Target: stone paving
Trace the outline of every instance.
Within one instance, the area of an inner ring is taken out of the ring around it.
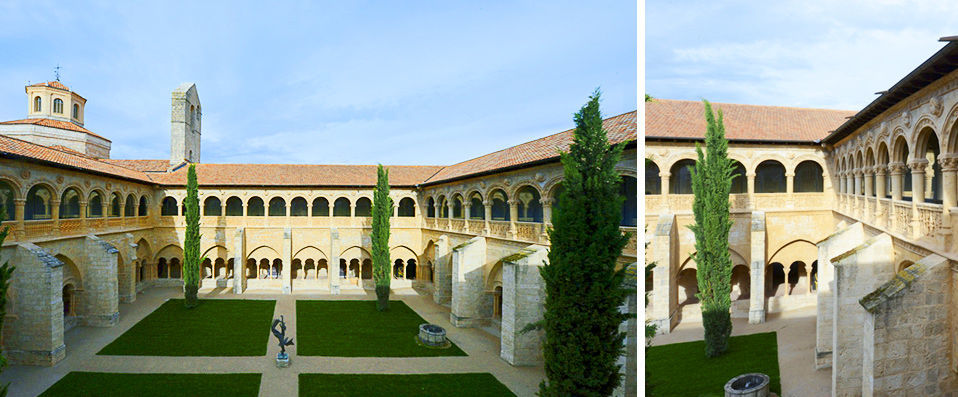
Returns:
[[[784,397],[796,396],[797,397],[830,396],[831,369],[815,370],[816,318],[816,307],[809,307],[783,313],[769,314],[765,323],[759,324],[748,324],[747,319],[733,318],[733,336],[775,331],[777,334],[779,367],[781,379],[782,393]],[[654,340],[654,345],[659,345],[702,340],[704,331],[701,322],[682,322],[667,335],[657,335]],[[717,390],[721,391],[721,384]]]
[[[393,292],[393,299],[400,299],[427,321],[447,328],[447,336],[470,356],[466,357],[367,358],[297,356],[295,345],[286,347],[292,361],[291,367],[282,369],[276,368],[274,359],[280,348],[271,334],[267,355],[252,357],[167,357],[145,356],[96,356],[97,352],[154,310],[168,298],[183,296],[181,290],[176,288],[150,288],[138,294],[136,302],[131,304],[120,304],[120,318],[116,326],[108,328],[76,327],[65,334],[67,357],[54,367],[10,366],[0,376],[0,382],[11,383],[9,396],[36,396],[71,371],[142,373],[235,373],[254,372],[263,374],[260,392],[261,397],[298,396],[298,373],[341,373],[345,374],[380,373],[387,374],[489,372],[519,396],[533,396],[545,375],[542,367],[514,367],[499,358],[499,340],[480,329],[456,328],[449,323],[449,308],[434,304],[429,296],[420,296],[410,289]],[[287,295],[265,292],[248,291],[242,295],[234,295],[226,289],[200,290],[202,298],[274,299],[278,302],[273,316],[285,315],[288,332],[295,339],[298,332],[296,328],[295,301],[299,299],[313,299],[336,300],[375,299],[375,295],[358,290],[344,291],[344,295],[333,295],[298,293]]]

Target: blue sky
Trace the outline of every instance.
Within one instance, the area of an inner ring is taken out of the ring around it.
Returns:
[[[646,5],[646,91],[655,97],[692,100],[706,99],[719,102],[859,110],[876,98],[875,92],[888,89],[944,45],[938,37],[958,35],[958,2],[935,0],[910,1],[872,0],[756,2],[752,1],[681,1],[647,0]]]
[[[637,108],[636,2],[586,2],[288,2],[279,7],[270,2],[191,2],[187,3],[157,2],[29,2],[0,2],[0,46],[7,54],[0,63],[0,120],[24,119],[26,108],[23,85],[53,79],[53,69],[59,62],[63,82],[88,100],[84,126],[112,140],[112,158],[169,158],[170,92],[182,82],[196,82],[203,108],[202,162],[211,163],[414,164],[452,164],[572,127],[572,116],[597,86],[603,90],[603,114],[610,116]]]

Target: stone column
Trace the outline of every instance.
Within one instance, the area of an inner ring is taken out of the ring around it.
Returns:
[[[464,201],[463,206],[463,212],[464,210],[463,217],[464,220],[463,225],[463,231],[471,232],[470,227],[469,229],[471,219],[470,215],[471,205],[471,200],[469,201]]]
[[[664,197],[670,194],[670,178],[671,174],[668,172],[661,172],[659,173],[661,185],[661,193]]]
[[[953,251],[954,243],[952,225],[952,218],[951,209],[958,205],[958,197],[956,197],[956,189],[958,189],[958,156],[942,156],[938,159],[941,163],[943,181],[942,186],[943,211],[942,220],[942,224],[940,232],[942,235],[942,242],[946,250]]]
[[[889,164],[889,170],[891,177],[891,192],[892,200],[901,202],[903,193],[903,176],[905,172],[905,164],[900,162],[894,162]]]
[[[543,220],[541,238],[542,241],[548,241],[548,227],[552,225],[552,205],[555,200],[551,199],[540,199],[543,211]]]
[[[330,259],[327,265],[328,275],[328,282],[330,294],[336,295],[340,294],[340,290],[339,269],[340,265],[339,250],[339,233],[337,228],[334,227],[330,229],[330,250],[329,257]]]
[[[751,172],[747,174],[747,184],[748,200],[748,204],[747,208],[750,210],[755,208],[755,180],[756,174]]]
[[[542,264],[549,259],[547,251],[543,246],[531,246],[521,251],[521,257],[510,261],[504,261],[502,265],[502,311],[500,357],[513,366],[537,365],[543,361],[541,345],[544,335],[542,330],[523,333],[522,329],[529,324],[541,320],[544,312],[543,305],[545,298],[544,284],[539,274]]]
[[[789,172],[785,174],[786,178],[786,192],[790,194],[795,192],[794,191],[794,178],[795,174],[793,172]]]
[[[60,202],[59,200],[51,200],[51,218],[53,221],[53,225],[52,234],[59,235],[59,226],[60,220],[59,216]]]
[[[753,211],[751,215],[750,240],[750,269],[751,275],[749,317],[749,324],[759,324],[765,322],[765,286],[766,244],[766,232],[765,213],[761,211]]]
[[[283,259],[284,263],[283,270],[281,275],[282,279],[282,290],[284,294],[290,294],[291,292],[292,256],[293,255],[292,248],[292,233],[291,228],[284,228],[282,251]]]
[[[508,201],[510,208],[510,235],[512,239],[517,239],[517,228],[516,224],[518,216],[518,205],[519,201],[511,197]]]
[[[437,241],[434,248],[433,269],[434,289],[433,298],[435,303],[442,304],[450,302],[452,294],[452,282],[451,267],[449,263],[449,243],[447,235],[441,235]]]
[[[87,226],[87,221],[86,223],[87,215],[88,201],[79,201],[80,211],[79,217],[80,221],[80,229],[85,230]]]
[[[924,202],[925,184],[925,169],[929,162],[925,159],[920,159],[909,163],[912,173],[912,205],[911,228],[911,237],[916,239],[921,237],[921,222],[918,208],[918,204]]]
[[[490,222],[492,214],[492,203],[488,200],[483,200],[484,212],[484,226],[483,235],[490,235]]]
[[[880,226],[885,227],[889,226],[888,219],[888,215],[890,208],[886,209],[882,204],[881,199],[885,199],[885,192],[887,191],[886,180],[887,170],[885,166],[879,165],[875,167],[875,190],[876,202],[875,217],[876,221]]]
[[[873,206],[874,196],[873,183],[874,177],[873,172],[874,172],[872,167],[866,167],[863,174],[864,192],[865,199],[864,200],[864,214],[863,218],[870,220],[872,217],[874,209]]]
[[[486,242],[485,237],[479,236],[471,239],[455,248],[452,252],[452,276],[451,280],[452,288],[450,322],[457,327],[477,327],[481,320],[480,306],[484,297],[484,288],[482,267],[486,262]]]
[[[245,228],[237,228],[234,237],[234,262],[233,266],[234,280],[233,290],[235,294],[241,294],[245,291],[247,277],[245,249]]]
[[[354,203],[352,202],[351,201],[349,205],[350,207],[350,217],[355,217],[355,209],[356,207]]]
[[[14,246],[12,257],[8,258],[17,268],[11,283],[17,294],[17,307],[25,309],[17,311],[15,318],[8,317],[4,327],[4,354],[11,364],[52,366],[65,358],[63,305],[62,294],[63,283],[62,272],[63,263],[48,252],[31,243],[22,243]]]
[[[118,268],[118,250],[112,245],[93,235],[86,235],[85,248],[87,264],[83,282],[84,292],[79,302],[83,310],[80,324],[97,327],[110,327],[118,323]]]
[[[677,268],[677,229],[674,214],[660,214],[656,224],[652,243],[647,247],[652,251],[653,259],[656,264],[652,271],[653,290],[651,291],[649,320],[657,326],[657,333],[666,334],[670,333],[673,322],[673,314],[677,308],[677,294],[676,281],[672,270]]]
[[[14,216],[16,221],[15,230],[22,236],[24,230],[25,208],[25,199],[14,199],[15,212]]]
[[[124,201],[121,197],[119,205],[120,206],[119,213],[119,217],[125,217],[125,199]]]

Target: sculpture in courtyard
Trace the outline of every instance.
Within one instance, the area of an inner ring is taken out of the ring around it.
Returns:
[[[271,328],[273,335],[278,338],[279,344],[281,351],[278,355],[278,359],[281,358],[286,359],[287,355],[285,351],[285,347],[289,346],[294,344],[292,338],[287,339],[285,336],[286,332],[286,327],[283,315],[281,315],[280,319],[274,319]],[[280,331],[275,327],[278,325],[280,326]]]

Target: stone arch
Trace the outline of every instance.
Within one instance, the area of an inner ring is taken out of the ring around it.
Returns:
[[[258,196],[253,196],[247,199],[246,216],[266,216],[265,204],[263,199]]]
[[[914,262],[908,260],[904,260],[897,265],[897,269],[896,273],[904,270],[914,264]]]
[[[763,154],[762,156],[751,163],[751,168],[747,171],[757,174],[760,167],[764,164],[772,162],[775,162],[779,164],[787,170],[791,168],[789,160],[783,156],[772,153],[767,154]],[[748,164],[744,163],[742,164],[748,166]]]
[[[71,186],[64,189],[62,195],[60,196],[59,213],[59,218],[64,219],[79,218],[81,214],[80,202],[84,196],[82,191],[75,187]]]
[[[806,239],[794,239],[784,244],[773,252],[769,257],[769,263],[778,261],[784,263],[787,261],[789,265],[796,260],[801,260],[809,265],[813,260],[817,260],[818,254],[818,249],[816,244]]]
[[[216,196],[211,195],[205,198],[203,202],[203,216],[223,216],[222,205],[221,200]]]
[[[183,249],[177,244],[168,244],[158,251],[155,256],[154,261],[158,260],[160,258],[169,258],[178,257],[182,261],[183,253]]]
[[[217,244],[210,247],[206,249],[200,257],[202,258],[205,257],[211,258],[211,260],[218,258],[229,259],[229,253],[226,247],[222,245]]]
[[[511,197],[518,202],[517,207],[518,221],[543,223],[543,211],[541,199],[542,199],[541,193],[537,187],[526,184],[515,190]]]
[[[268,205],[268,216],[274,217],[275,216],[287,216],[287,201],[283,197],[279,196],[275,196],[270,199]]]
[[[810,192],[824,192],[824,171],[819,162],[811,160],[804,160],[794,167],[793,186],[793,191],[797,193]]]
[[[271,260],[276,258],[280,258],[279,252],[275,249],[267,245],[262,245],[252,249],[247,256],[248,258],[267,259]]]
[[[296,258],[305,260],[310,258],[318,260],[319,259],[328,259],[327,255],[320,249],[314,246],[306,246],[299,249],[293,256],[294,260]]]
[[[333,216],[336,217],[347,217],[351,216],[351,202],[348,198],[344,197],[339,197],[334,201]]]
[[[492,215],[490,220],[499,221],[510,221],[511,213],[509,202],[510,198],[504,190],[500,189],[491,190],[487,197],[487,201],[489,201],[492,207],[491,215]]]
[[[170,196],[165,196],[162,201],[161,206],[161,216],[174,216],[179,215],[179,207],[177,201],[174,197]]]
[[[908,139],[905,136],[902,130],[898,129],[892,139],[892,161],[906,163],[910,160],[910,155]]]
[[[925,130],[930,129],[934,135],[939,144],[942,143],[944,138],[941,133],[932,116],[926,114],[919,117],[919,118],[911,132],[913,146],[918,147],[922,147],[922,140],[926,140],[929,138],[924,135]]]
[[[694,168],[695,164],[695,160],[687,159],[684,159],[674,162],[669,170],[669,194],[691,194],[691,178],[692,172],[690,168]]]
[[[738,300],[747,300],[750,296],[750,285],[751,273],[748,265],[744,264],[736,264],[733,260],[733,266],[730,279],[732,286],[730,297],[733,301]]]
[[[26,195],[26,201],[24,209],[24,220],[40,220],[52,218],[52,201],[60,197],[52,185],[41,182],[31,186]]]
[[[943,148],[947,148],[946,153],[953,154],[958,153],[958,103],[955,103],[945,119],[944,126],[942,130],[942,134],[945,138]]]
[[[775,159],[767,159],[758,164],[755,168],[755,193],[782,193],[786,192],[786,168],[784,164]]]
[[[458,219],[464,219],[466,214],[464,214],[465,207],[465,203],[462,194],[457,192],[453,194],[450,200],[451,212],[451,218]]]
[[[83,287],[84,274],[79,266],[68,256],[62,253],[60,253],[54,256],[63,263],[62,274],[62,283],[64,286],[68,284],[74,284],[77,288],[82,289]]]
[[[410,197],[402,197],[398,202],[397,215],[400,217],[416,217],[416,208],[417,206],[414,199]]]

